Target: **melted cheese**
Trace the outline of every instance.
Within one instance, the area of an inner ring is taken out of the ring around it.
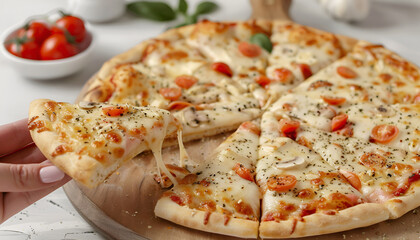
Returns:
[[[291,211],[290,216],[298,217],[302,214],[300,206],[306,203],[310,203],[324,198],[329,199],[330,195],[334,193],[340,193],[346,195],[354,195],[361,199],[361,194],[349,184],[344,179],[340,178],[337,170],[332,167],[326,162],[316,153],[310,149],[299,144],[288,138],[279,136],[277,128],[278,122],[273,113],[267,112],[263,115],[262,122],[262,134],[260,140],[259,159],[257,165],[257,180],[264,193],[262,207],[262,215],[278,213],[284,203],[294,205],[295,209]],[[296,177],[297,181],[296,185],[290,190],[282,192],[278,192],[271,190],[267,187],[267,182],[272,176],[292,175]],[[321,177],[319,172],[332,173],[339,177],[325,178],[322,178],[323,182],[322,186],[315,186],[310,181]],[[308,190],[313,191],[313,196],[308,198],[298,197],[300,192]],[[292,166],[289,164],[292,159],[297,163]],[[280,167],[283,166],[288,165],[288,167]]]
[[[364,196],[371,197],[372,193],[377,198],[379,193],[383,196],[378,199],[384,199],[383,197],[388,195],[388,199],[398,187],[404,185],[409,177],[420,168],[420,163],[416,162],[415,157],[416,155],[403,150],[375,144],[355,138],[347,138],[334,133],[329,133],[301,125],[301,129],[298,134],[298,138],[304,137],[312,143],[312,148],[326,160],[329,164],[337,169],[342,169],[357,174],[362,184],[362,191]],[[370,160],[369,156],[373,157]]]

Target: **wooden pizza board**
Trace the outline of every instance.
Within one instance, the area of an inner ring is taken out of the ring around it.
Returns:
[[[109,239],[125,239],[129,240],[146,239],[182,239],[189,240],[232,239],[236,238],[190,229],[156,217],[153,212],[156,203],[164,190],[153,180],[153,175],[156,171],[156,166],[152,153],[145,153],[138,156],[123,166],[104,183],[93,189],[87,188],[73,181],[65,185],[64,189],[69,199],[81,215],[99,232]],[[343,232],[306,238],[321,240],[334,239],[420,239],[420,208],[409,212],[399,219],[386,221],[375,225]],[[251,0],[253,11],[253,18],[264,19],[276,19],[289,20],[288,12],[291,2],[290,0]],[[198,164],[216,148],[230,133],[220,135],[186,143],[185,146],[191,158]],[[163,149],[163,158],[166,163],[177,163],[179,157],[178,146]],[[77,100],[79,102],[86,92],[94,77],[92,77],[83,88]]]

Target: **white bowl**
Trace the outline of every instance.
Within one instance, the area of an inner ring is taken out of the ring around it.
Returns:
[[[0,50],[4,56],[8,59],[14,69],[25,77],[33,79],[44,80],[48,80],[68,76],[81,70],[87,65],[91,54],[95,44],[95,37],[91,30],[90,26],[86,23],[85,26],[87,31],[91,37],[91,41],[88,47],[83,51],[71,57],[57,60],[34,60],[21,58],[14,55],[7,51],[5,43],[8,39],[15,35],[19,28],[25,24],[18,24],[11,27],[4,32],[3,33],[0,38],[1,43]]]

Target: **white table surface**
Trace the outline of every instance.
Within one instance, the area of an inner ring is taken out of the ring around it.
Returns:
[[[137,43],[157,35],[166,29],[170,24],[149,21],[144,19],[136,18],[127,13],[118,20],[104,24],[93,24],[93,29],[97,37],[97,43],[90,64],[82,71],[72,76],[50,81],[37,81],[23,78],[11,68],[4,57],[0,55],[0,74],[1,78],[0,97],[0,125],[8,123],[26,117],[29,105],[32,100],[39,98],[48,98],[60,101],[73,102],[84,84],[100,67],[109,58],[128,49]],[[380,0],[372,1],[370,15],[363,22],[353,25],[334,21],[325,14],[315,0],[294,0],[290,15],[296,22],[332,32],[351,36],[360,39],[364,39],[372,42],[381,43],[420,66],[420,1],[416,0],[408,1],[390,1]],[[93,240],[104,239],[89,224],[85,222],[73,207],[65,195],[64,191],[60,188],[0,225],[0,240],[30,239],[34,240],[63,239],[86,239]],[[68,3],[64,0],[0,0],[0,34],[11,25],[24,21],[27,16],[44,13],[56,8],[65,8]],[[220,10],[207,17],[212,20],[244,20],[249,18],[251,10],[248,2],[243,0],[219,0]],[[198,0],[189,0],[195,6]],[[173,0],[169,2],[174,5],[178,2]]]

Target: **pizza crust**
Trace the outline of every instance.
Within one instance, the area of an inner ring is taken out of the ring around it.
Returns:
[[[304,217],[303,220],[297,220],[295,224],[292,219],[282,222],[276,222],[272,221],[268,222],[261,222],[260,229],[260,237],[265,238],[292,238],[325,234],[342,231],[368,226],[389,219],[389,212],[382,204],[372,203],[365,203],[340,211],[335,215],[329,215],[322,213],[317,213]]]
[[[158,200],[154,211],[156,216],[170,221],[180,225],[199,230],[209,232],[245,238],[257,238],[259,222],[250,220],[235,218],[230,218],[226,226],[225,223],[226,219],[224,214],[218,213],[211,213],[207,224],[204,223],[206,212],[198,210],[191,209],[186,206],[181,206],[169,199],[164,197]]]
[[[409,211],[414,209],[420,206],[420,183],[416,182],[407,192],[404,196],[394,198],[389,200],[384,203],[383,203],[385,207],[387,207],[390,213],[390,219],[395,219],[400,217]]]

